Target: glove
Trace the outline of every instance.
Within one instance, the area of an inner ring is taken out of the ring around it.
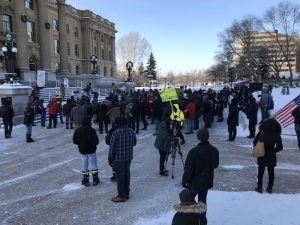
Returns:
[[[113,167],[113,161],[110,157],[108,160],[108,164],[112,167]]]

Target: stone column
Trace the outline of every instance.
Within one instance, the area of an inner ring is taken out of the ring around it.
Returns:
[[[23,81],[24,80],[32,79],[25,76],[30,75],[27,73],[29,70],[29,66],[28,57],[29,59],[28,52],[28,45],[27,28],[27,24],[21,20],[21,16],[26,14],[25,13],[25,9],[24,0],[15,0],[14,3],[14,17],[15,27],[14,31],[15,31],[16,42],[16,46],[18,50],[17,54],[16,55],[17,62],[17,66],[20,70]]]
[[[38,8],[37,13],[38,11],[38,28],[40,40],[39,39],[40,49],[41,69],[48,71],[51,71],[51,59],[50,44],[49,33],[49,29],[46,28],[46,23],[50,23],[48,21],[48,13],[45,0],[38,0],[37,2]]]
[[[66,7],[65,0],[57,0],[58,10],[59,31],[59,37],[60,61],[60,73],[63,75],[65,75],[69,73],[68,68],[68,61],[67,44],[67,40],[66,21]]]

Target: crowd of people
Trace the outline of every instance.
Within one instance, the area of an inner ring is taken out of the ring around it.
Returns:
[[[182,185],[185,189],[180,194],[181,203],[173,220],[173,224],[180,224],[186,215],[181,215],[187,213],[181,208],[190,207],[194,208],[195,213],[188,210],[188,217],[203,224],[207,224],[206,213],[207,193],[209,189],[213,187],[214,170],[219,164],[219,151],[209,143],[209,130],[214,122],[224,122],[223,110],[228,107],[227,127],[228,131],[228,142],[234,142],[238,133],[236,128],[239,124],[239,113],[245,113],[249,121],[248,125],[249,133],[248,138],[253,139],[254,146],[263,137],[265,145],[265,155],[257,159],[258,169],[258,176],[256,192],[263,193],[263,174],[267,166],[269,177],[267,192],[271,194],[274,183],[274,168],[276,164],[276,153],[283,149],[281,137],[281,125],[268,113],[274,106],[271,88],[263,88],[259,99],[255,98],[246,86],[240,86],[233,89],[226,87],[219,91],[207,90],[199,90],[195,91],[182,89],[178,90],[178,100],[163,102],[159,92],[155,90],[147,91],[143,90],[126,92],[118,90],[108,95],[105,100],[99,102],[97,98],[92,99],[83,95],[80,99],[68,98],[64,104],[60,96],[55,96],[45,105],[44,100],[30,95],[24,115],[24,123],[26,127],[26,143],[35,142],[32,138],[32,128],[36,114],[40,114],[41,119],[40,123],[41,127],[56,128],[58,123],[65,124],[65,129],[74,129],[73,141],[78,147],[81,156],[83,180],[82,185],[89,186],[89,171],[93,178],[93,185],[99,184],[96,152],[99,141],[97,133],[106,135],[106,142],[109,146],[108,163],[112,168],[113,174],[111,181],[117,181],[118,191],[117,196],[112,198],[112,202],[123,202],[129,200],[130,184],[130,167],[133,156],[133,148],[137,143],[137,136],[141,130],[147,130],[150,123],[156,127],[154,132],[155,138],[154,147],[158,149],[160,157],[159,164],[159,176],[169,176],[168,171],[165,167],[167,158],[175,139],[177,144],[185,144],[185,135],[189,135],[197,131],[198,145],[189,151],[184,166],[184,173],[182,177]],[[12,128],[12,120],[14,113],[11,103],[7,100],[0,110],[5,130],[5,138],[11,138]],[[292,114],[295,119],[295,127],[300,149],[300,107],[298,106]],[[256,126],[258,122],[258,108],[261,112],[261,119],[259,129],[256,134]],[[202,116],[204,127],[200,128],[199,121]],[[196,195],[198,195],[198,204],[194,200]],[[92,126],[92,122],[97,127],[97,132]],[[48,124],[46,127],[46,119],[48,113]]]

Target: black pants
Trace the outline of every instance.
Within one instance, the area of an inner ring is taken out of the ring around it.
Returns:
[[[52,120],[54,125],[53,126],[55,128],[56,128],[57,122],[57,115],[49,115],[49,123],[48,127],[51,128],[52,127]]]
[[[6,138],[7,138],[11,135],[12,131],[13,125],[12,119],[3,119],[4,129],[4,133]]]
[[[249,134],[250,132],[249,136],[254,137],[255,137],[256,129],[256,121],[255,120],[251,120],[250,118],[249,123],[249,127],[248,125],[249,130]]]
[[[181,140],[181,142],[185,142],[185,140],[181,130],[181,128],[178,129],[177,138],[178,136]]]
[[[118,197],[123,198],[129,197],[130,188],[129,190],[130,182],[130,168],[131,160],[127,161],[121,162],[114,162],[114,168],[117,175],[117,181]]]
[[[258,166],[258,180],[257,185],[260,187],[262,187],[263,183],[263,177],[265,170],[265,166]],[[269,177],[268,186],[272,187],[274,183],[274,167],[268,167],[268,173]]]
[[[141,118],[143,125],[143,129],[147,129],[148,125],[148,123],[146,119],[146,114],[141,114]]]
[[[160,164],[159,169],[160,167],[160,172],[163,172],[165,169],[165,164],[166,158],[168,153],[164,151],[159,151],[160,157]]]
[[[234,125],[229,125],[228,123],[228,130],[229,136],[229,140],[235,140],[237,132],[236,130],[236,126]]]
[[[202,191],[198,191],[198,202],[200,202],[200,201],[206,204],[207,207],[207,198],[208,190],[200,190]],[[204,214],[203,218],[202,216],[201,219],[200,224],[206,225],[207,223],[206,213],[207,211]]]
[[[108,124],[107,124],[105,119],[101,120],[98,121],[99,127],[99,132],[102,133],[103,133],[103,126],[104,128],[106,133],[108,132]],[[103,125],[104,123],[104,126]]]

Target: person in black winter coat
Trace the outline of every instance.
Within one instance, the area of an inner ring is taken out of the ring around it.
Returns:
[[[108,123],[109,121],[108,116],[106,116],[108,109],[104,101],[101,103],[97,103],[97,105],[94,113],[96,114],[96,122],[98,123],[99,127],[99,131],[102,135],[104,129],[107,134],[108,130]]]
[[[204,128],[197,132],[197,137],[200,142],[196,147],[190,150],[188,154],[185,162],[184,173],[182,179],[182,186],[191,190],[195,191],[198,195],[198,202],[202,202],[207,204],[207,194],[209,189],[213,187],[214,171],[219,165],[219,153],[217,149],[209,143],[208,138],[209,140],[209,134],[208,130]],[[204,213],[205,219],[203,224],[207,224],[206,216]]]
[[[297,136],[298,146],[300,151],[300,106],[298,106],[293,110],[292,115],[294,117],[294,121],[295,131]]]
[[[75,131],[73,135],[73,143],[77,145],[78,145],[79,152],[81,153],[82,168],[82,172],[83,176],[82,185],[89,186],[89,170],[90,168],[93,178],[93,185],[97,185],[100,182],[98,176],[97,159],[96,155],[97,145],[99,144],[99,140],[97,134],[96,135],[96,130],[91,127],[91,120],[89,116],[85,116],[82,121],[82,126],[75,130]]]
[[[258,106],[254,97],[252,95],[249,99],[249,103],[246,107],[244,113],[245,111],[245,115],[246,114],[249,121],[248,130],[249,128],[249,136],[246,137],[250,138],[254,138],[255,136],[256,130],[257,118]]]
[[[196,193],[188,189],[183,189],[180,193],[179,195],[181,202],[180,204],[176,204],[175,203],[174,208],[176,212],[172,220],[172,225],[205,225],[205,219],[204,214],[206,211],[206,206],[205,204],[201,202],[197,203],[195,201],[195,197]]]
[[[69,129],[69,123],[70,125],[70,129],[73,129],[73,124],[71,120],[70,119],[71,111],[74,106],[71,100],[71,99],[68,98],[66,104],[63,105],[63,116],[65,116],[66,124],[66,129]]]
[[[262,157],[257,158],[258,170],[258,177],[257,186],[255,189],[257,192],[262,193],[263,181],[263,177],[266,166],[268,168],[269,182],[268,180],[267,192],[272,194],[272,189],[274,182],[274,167],[276,167],[277,161],[276,153],[282,150],[283,148],[281,136],[281,127],[275,118],[270,118],[263,121],[259,128],[259,131],[253,142],[254,147],[256,145],[259,139],[261,139],[264,141],[265,155]]]
[[[229,107],[229,112],[227,120],[228,129],[229,137],[227,141],[234,141],[236,137],[237,132],[236,128],[239,124],[239,109],[237,105],[237,100],[234,98],[233,98]]]
[[[1,110],[0,118],[1,116],[3,121],[4,127],[4,132],[5,138],[9,138],[13,137],[11,135],[13,126],[13,122],[14,112],[13,108],[9,99],[7,99],[4,103],[2,107],[1,105],[0,112]]]
[[[27,132],[26,133],[26,142],[28,143],[33,142],[35,141],[31,138],[32,132],[32,125],[34,121],[34,104],[30,101],[28,101],[27,106],[24,112],[24,119],[23,124],[26,125]]]

